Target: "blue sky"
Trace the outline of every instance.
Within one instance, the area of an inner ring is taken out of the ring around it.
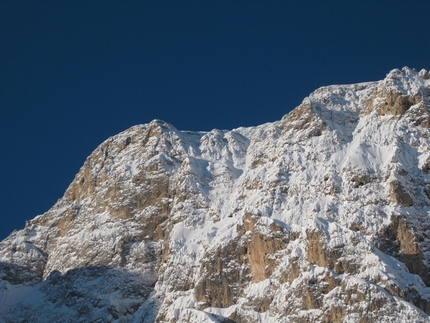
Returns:
[[[251,126],[278,120],[301,102],[304,97],[319,86],[382,79],[391,69],[405,66],[430,69],[429,15],[430,0],[394,1],[148,1],[0,1],[0,136],[1,140],[0,215],[0,239],[5,238],[12,230],[24,228],[25,221],[45,212],[60,198],[89,154],[105,139],[136,124],[147,123],[156,118],[164,120],[183,130],[230,129],[241,126]]]

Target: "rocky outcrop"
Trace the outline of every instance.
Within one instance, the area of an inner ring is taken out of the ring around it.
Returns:
[[[238,225],[237,230],[241,237],[233,240],[232,240],[225,246],[205,256],[202,261],[201,276],[200,280],[195,288],[196,298],[201,307],[228,307],[235,304],[240,296],[243,296],[245,287],[247,287],[250,282],[257,283],[271,277],[276,267],[276,255],[278,251],[285,249],[285,245],[290,240],[285,230],[273,222],[267,227],[256,214],[246,213],[243,219],[243,225]],[[254,305],[258,311],[268,310],[267,298],[264,301]]]
[[[389,186],[390,188],[390,197],[395,203],[399,204],[399,203],[407,207],[408,207],[413,205],[413,201],[410,195],[407,193],[398,180],[393,180],[395,181],[390,182]]]
[[[239,297],[243,295],[243,290],[249,281],[249,267],[245,262],[245,258],[246,250],[239,239],[233,240],[227,246],[223,247],[208,255],[202,260],[201,277],[195,288],[196,299],[199,303],[200,307],[228,307],[235,304]]]
[[[421,247],[418,241],[419,237],[413,228],[411,228],[407,221],[399,216],[392,216],[390,224],[385,228],[381,229],[379,240],[377,242],[379,248],[385,252],[401,260],[408,268],[410,272],[420,276],[426,285],[430,286],[430,280],[428,268],[425,264],[425,258],[421,249]],[[423,228],[426,230],[422,230],[427,234],[428,228]]]
[[[322,119],[315,113],[314,109],[314,105],[310,99],[305,99],[303,103],[282,119],[280,126],[283,132],[292,131],[297,131],[295,132],[303,131],[309,136],[320,136],[324,128],[324,123]]]
[[[401,117],[413,106],[421,102],[423,102],[425,97],[428,98],[430,93],[428,88],[421,86],[417,86],[416,77],[420,77],[417,72],[408,68],[401,70],[395,69],[390,72],[385,80],[379,83],[376,89],[370,98],[366,102],[366,107],[365,112],[369,113],[374,110],[378,115],[383,116],[389,115]],[[420,74],[426,75],[427,71],[425,71]]]

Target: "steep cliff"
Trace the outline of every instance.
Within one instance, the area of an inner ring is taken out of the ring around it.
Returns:
[[[227,131],[185,132],[159,120],[133,127],[105,141],[89,156],[62,198],[47,212],[29,221],[23,230],[15,231],[0,244],[0,322],[387,322],[430,322],[430,81],[428,72],[405,68],[391,71],[383,81],[322,87],[303,100],[302,104],[279,121],[258,126]]]

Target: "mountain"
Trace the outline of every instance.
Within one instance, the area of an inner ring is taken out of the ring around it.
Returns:
[[[337,322],[430,322],[430,72],[406,68],[392,70],[382,81],[322,87],[311,94],[295,109],[278,121],[253,127],[205,132],[179,131],[174,126],[159,120],[133,127],[105,141],[89,156],[62,198],[47,212],[27,222],[23,230],[15,231],[0,244],[0,322]]]

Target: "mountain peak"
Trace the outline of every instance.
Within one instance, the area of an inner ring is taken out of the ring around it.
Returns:
[[[254,127],[202,132],[181,131],[160,120],[136,126],[106,140],[89,156],[62,198],[46,213],[28,221],[25,229],[16,231],[0,243],[0,312],[5,322],[63,320],[121,322],[327,322],[353,321],[380,322],[405,321],[428,322],[430,310],[430,157],[429,72],[406,68],[390,71],[384,80],[357,84],[324,86],[311,93],[298,107],[278,121]]]

